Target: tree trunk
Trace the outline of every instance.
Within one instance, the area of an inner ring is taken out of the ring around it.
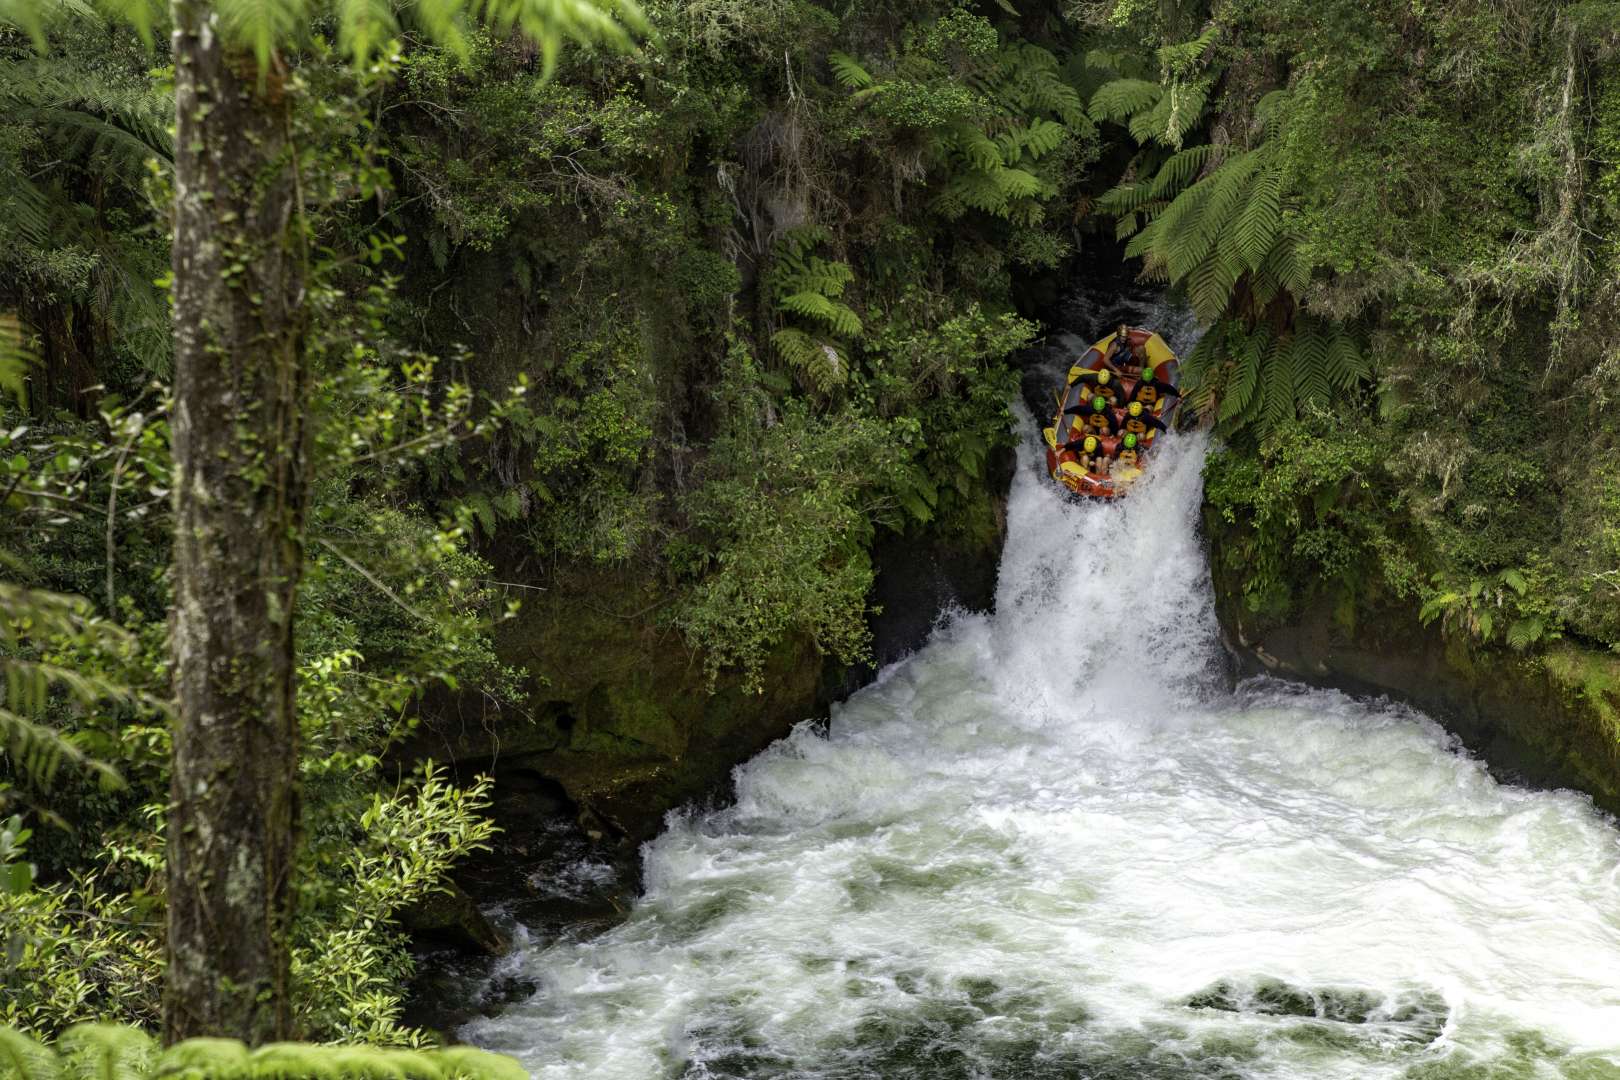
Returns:
[[[235,1037],[252,1044],[289,1037],[288,941],[293,899],[291,879],[299,817],[297,785],[298,731],[294,706],[293,607],[301,566],[307,484],[302,311],[305,255],[291,134],[291,104],[284,70],[276,60],[262,75],[251,56],[220,41],[214,12],[204,0],[174,0],[172,7],[177,120],[173,257],[176,378],[173,424],[176,526],[174,560],[173,664],[178,703],[168,827],[168,923],[164,1034],[168,1042],[201,1035]]]

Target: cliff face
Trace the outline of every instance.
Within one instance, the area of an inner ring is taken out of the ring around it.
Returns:
[[[723,676],[710,688],[699,652],[657,618],[663,596],[660,585],[630,572],[563,568],[532,584],[517,615],[500,626],[495,643],[503,661],[528,671],[528,700],[523,708],[499,708],[467,695],[427,710],[409,754],[449,762],[464,776],[486,771],[496,779],[493,812],[507,846],[575,821],[589,840],[631,848],[659,832],[666,813],[682,804],[724,794],[732,770],[804,720],[824,715],[829,701],[852,692],[869,679],[874,668],[846,669],[827,660],[810,640],[795,637],[779,642],[767,665],[760,693],[749,693],[737,678]],[[954,607],[979,610],[991,607],[1003,536],[1005,491],[1012,471],[1010,454],[992,474],[982,496],[951,532],[924,529],[879,538],[872,553],[876,576],[872,596],[873,663],[880,667],[922,644],[941,612]]]
[[[1222,638],[1242,674],[1266,673],[1358,694],[1382,694],[1422,709],[1452,731],[1501,778],[1540,787],[1569,787],[1588,793],[1599,807],[1620,814],[1620,657],[1560,642],[1540,653],[1522,653],[1444,634],[1438,624],[1423,626],[1413,605],[1389,603],[1305,583],[1286,614],[1262,618],[1245,608],[1241,573],[1226,554],[1234,533],[1213,514],[1205,516]]]

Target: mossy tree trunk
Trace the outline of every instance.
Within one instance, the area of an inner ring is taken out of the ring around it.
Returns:
[[[168,922],[164,1033],[167,1042],[203,1035],[236,1037],[253,1044],[288,1037],[288,936],[293,896],[291,878],[299,816],[297,789],[298,731],[294,707],[293,604],[301,568],[307,481],[302,316],[305,264],[286,72],[275,59],[262,74],[252,56],[224,45],[211,6],[196,0],[175,0],[172,7],[177,120],[173,260],[175,313],[175,508],[173,663],[178,703],[168,830]]]

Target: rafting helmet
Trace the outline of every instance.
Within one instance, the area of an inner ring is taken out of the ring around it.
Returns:
[[[1089,455],[1095,453],[1098,448],[1098,439],[1094,436],[1087,436],[1082,445],[1084,452]]]
[[[1134,450],[1138,448],[1138,441],[1137,436],[1133,433],[1127,433],[1124,437],[1122,446],[1126,449]]]
[[[1141,417],[1143,410],[1142,403],[1138,401],[1132,401],[1127,410],[1132,417]]]
[[[1108,406],[1107,401],[1100,395],[1096,395],[1091,398],[1091,407],[1094,413],[1102,413]]]
[[[1111,373],[1106,369],[1100,369],[1097,374],[1097,381],[1100,386],[1106,386],[1110,379]]]

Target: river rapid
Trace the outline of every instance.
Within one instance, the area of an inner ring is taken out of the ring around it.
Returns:
[[[462,1028],[466,1041],[516,1055],[538,1078],[581,1080],[976,1080],[1250,1078],[1620,1078],[1620,834],[1580,796],[1499,785],[1427,718],[1400,707],[1258,679],[1233,688],[1224,680],[1198,520],[1204,436],[1168,439],[1146,480],[1119,506],[1069,504],[1043,476],[1027,416],[994,615],[962,615],[939,628],[926,646],[835,709],[825,730],[806,724],[738,771],[735,805],[675,818],[645,853],[645,893],[621,925],[594,936],[528,940],[496,974],[535,982],[534,996]]]

